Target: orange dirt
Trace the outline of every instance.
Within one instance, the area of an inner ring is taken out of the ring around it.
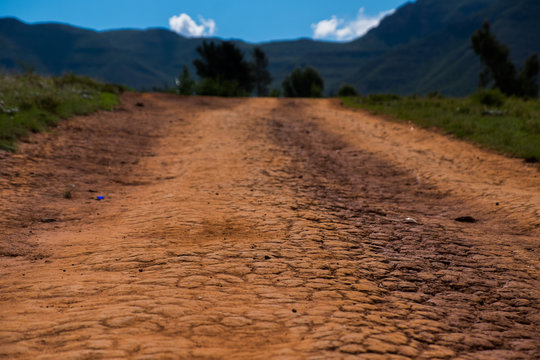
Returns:
[[[126,93],[120,110],[67,120],[51,133],[30,136],[16,154],[0,153],[0,357],[9,358],[273,359],[540,359],[540,169],[406,124],[393,123],[356,111],[343,109],[334,100],[219,99]],[[473,216],[477,223],[455,222],[458,216]]]

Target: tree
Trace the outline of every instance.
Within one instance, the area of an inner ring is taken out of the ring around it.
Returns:
[[[197,70],[197,74],[203,79],[203,83],[212,84],[212,86],[206,86],[207,89],[226,87],[229,96],[239,96],[251,93],[253,86],[253,78],[250,64],[244,58],[244,54],[233,43],[225,41],[217,45],[213,42],[208,42],[204,41],[197,49],[200,59],[196,59],[193,63]]]
[[[538,75],[540,68],[538,58],[539,57],[535,54],[528,58],[523,67],[520,73],[519,77],[519,81],[521,89],[521,96],[533,98],[538,96],[539,89],[538,82]]]
[[[292,73],[285,78],[282,84],[285,97],[323,97],[324,84],[323,80],[316,70],[310,67],[307,67],[303,70],[298,68],[294,69]]]
[[[188,68],[184,65],[182,69],[182,73],[176,80],[177,90],[179,94],[184,95],[193,95],[193,94],[195,90],[195,82],[191,77]]]
[[[255,88],[257,96],[268,96],[268,87],[272,80],[272,77],[267,69],[268,63],[268,59],[265,53],[258,47],[253,50],[253,63],[252,65]]]
[[[537,77],[539,68],[537,55],[533,55],[527,60],[518,77],[516,68],[510,59],[510,52],[507,46],[501,44],[491,32],[489,23],[486,20],[481,28],[474,33],[471,38],[473,50],[480,56],[482,63],[486,66],[480,76],[479,86],[484,88],[493,83],[493,87],[498,89],[508,96],[536,97],[538,94],[538,88]]]

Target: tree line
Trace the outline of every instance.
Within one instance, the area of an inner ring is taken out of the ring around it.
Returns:
[[[269,86],[273,80],[268,69],[268,59],[265,53],[259,48],[255,48],[251,54],[251,61],[246,60],[245,55],[234,43],[226,41],[219,43],[204,41],[196,50],[199,56],[193,63],[200,81],[196,82],[190,75],[188,67],[184,65],[180,76],[176,79],[177,91],[183,95],[192,95],[192,94],[230,97],[239,96],[248,96],[252,94],[259,96],[281,96],[281,92],[278,88],[269,93]],[[288,97],[323,97],[324,81],[318,72],[309,66],[303,69],[297,68],[290,75],[286,77],[282,84],[283,96]]]
[[[178,92],[183,95],[191,95],[195,93],[202,95],[227,96],[248,96],[255,90],[256,96],[265,96],[268,92],[268,86],[272,80],[267,68],[268,60],[264,52],[258,48],[254,49],[252,53],[253,60],[250,62],[246,60],[243,52],[230,42],[223,42],[219,44],[204,41],[196,50],[200,57],[193,62],[198,75],[201,79],[200,83],[196,83],[191,77],[187,67],[183,66],[182,73],[177,80]]]
[[[258,47],[251,52],[251,61],[247,60],[244,53],[233,43],[228,41],[218,43],[205,41],[196,49],[199,56],[193,63],[200,81],[193,80],[187,67],[183,67],[181,75],[176,79],[177,90],[180,94],[187,95],[193,94],[219,96],[264,96],[307,97],[323,97],[324,91],[324,80],[313,67],[296,68],[283,80],[281,89],[273,89],[270,93],[269,86],[273,80],[268,68],[268,56]],[[539,62],[538,57],[535,53],[529,57],[519,72],[510,59],[510,51],[508,47],[500,43],[491,31],[489,23],[484,21],[483,26],[471,35],[472,48],[484,64],[484,68],[480,75],[479,87],[483,89],[490,87],[499,91],[506,95],[527,98],[533,98],[538,96],[539,88],[538,84]],[[351,85],[345,84],[338,90],[337,96],[356,96],[358,91]]]

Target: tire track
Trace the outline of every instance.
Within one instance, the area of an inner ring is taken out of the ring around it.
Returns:
[[[535,358],[540,354],[538,336],[540,321],[538,267],[530,259],[533,255],[517,242],[530,236],[504,233],[499,237],[489,226],[465,227],[446,216],[469,206],[439,186],[419,177],[363,146],[363,137],[351,138],[326,128],[339,120],[327,102],[302,100],[182,98],[155,94],[130,95],[124,112],[115,114],[126,135],[145,123],[156,130],[138,153],[133,147],[128,157],[140,156],[135,166],[123,172],[123,146],[95,159],[81,155],[74,160],[78,168],[90,168],[102,158],[116,159],[100,180],[112,201],[90,205],[76,196],[67,209],[65,200],[38,197],[31,200],[44,203],[66,219],[56,224],[26,223],[32,233],[23,239],[33,247],[25,256],[0,258],[3,274],[0,280],[0,356],[7,358],[155,358],[187,359],[240,358],[253,359],[284,358],[336,359]],[[79,172],[50,173],[38,167],[33,169],[44,176],[42,184],[71,181]],[[44,167],[65,166],[73,155],[59,145]],[[28,199],[8,186],[2,187],[3,205],[8,210],[10,198],[25,203]],[[69,129],[58,132],[58,141],[82,136]],[[145,102],[144,111],[135,107],[136,102]],[[7,223],[15,230],[21,223]],[[74,121],[93,122],[92,117]],[[33,258],[37,252],[48,256]]]

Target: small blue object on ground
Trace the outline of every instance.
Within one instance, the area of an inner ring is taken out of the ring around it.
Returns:
[[[104,200],[104,196],[97,196],[96,199],[99,200]]]

